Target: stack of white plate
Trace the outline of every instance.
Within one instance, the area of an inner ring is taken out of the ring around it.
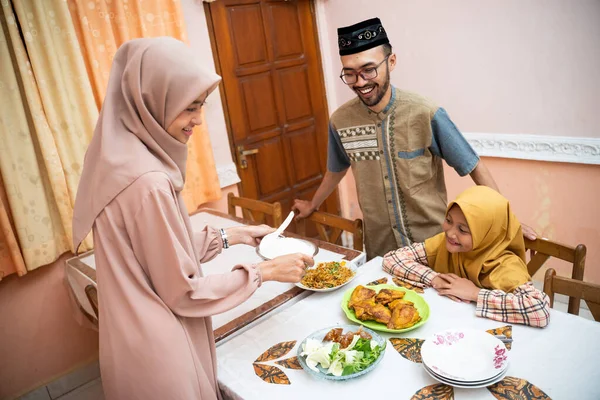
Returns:
[[[421,349],[421,354],[424,368],[433,378],[441,382],[455,387],[466,388],[479,388],[489,386],[503,379],[506,374],[508,366],[508,352],[503,342],[489,333],[483,331],[455,329],[440,332],[433,335],[424,342]]]

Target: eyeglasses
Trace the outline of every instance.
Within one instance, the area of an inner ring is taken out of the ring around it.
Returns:
[[[357,82],[359,74],[364,80],[371,80],[375,79],[378,75],[378,69],[383,63],[387,61],[391,54],[388,54],[380,63],[372,67],[367,67],[362,69],[357,72],[346,72],[342,71],[340,77],[343,82],[348,85],[351,85]]]

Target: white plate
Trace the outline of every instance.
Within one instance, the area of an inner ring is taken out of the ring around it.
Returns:
[[[500,381],[505,377],[507,373],[507,369],[503,370],[500,374],[493,378],[487,381],[469,384],[470,383],[458,383],[454,381],[446,379],[436,374],[432,371],[428,369],[424,363],[424,367],[426,371],[431,377],[440,382],[454,387],[461,388],[469,389],[484,388],[492,385]]]
[[[434,334],[424,342],[421,351],[423,363],[431,370],[441,377],[461,382],[485,381],[496,376],[508,366],[508,351],[503,343],[492,335],[484,331],[463,329],[451,329]]]
[[[312,242],[305,240],[288,237],[279,237],[279,238],[265,242],[261,242],[259,246],[256,247],[257,254],[262,258],[268,260],[281,256],[296,253],[302,253],[314,257],[318,252],[318,247]]]
[[[339,261],[324,261],[316,262],[314,266],[307,269],[308,270],[317,268],[321,264],[329,262],[337,262],[350,269],[354,274],[349,280],[342,284],[336,287],[319,289],[315,288],[310,288],[303,285],[299,282],[295,285],[306,290],[318,292],[328,292],[336,290],[346,285],[352,281],[357,277],[358,273],[358,268],[354,262],[346,260],[341,260]]]

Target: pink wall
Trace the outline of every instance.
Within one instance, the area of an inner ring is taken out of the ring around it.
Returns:
[[[394,0],[317,0],[317,16],[329,107],[331,112],[355,95],[337,77],[341,68],[337,48],[337,28],[377,16],[381,18],[398,58],[398,66],[392,74],[392,83],[399,88],[417,92],[432,99],[445,108],[459,127],[465,132],[525,134],[578,137],[600,137],[595,118],[600,100],[600,2],[593,0],[570,2],[559,0],[538,0],[526,2],[511,0],[500,2],[461,0],[451,2]],[[493,158],[485,158],[486,162],[504,194],[510,199],[519,218],[546,237],[573,245],[584,242],[588,248],[586,279],[600,284],[600,215],[596,201],[600,195],[600,166]],[[360,216],[352,174],[341,183],[340,192],[343,215],[353,218]],[[450,199],[473,182],[468,178],[459,178],[454,171],[446,169],[446,178]],[[566,266],[551,264],[566,274]]]
[[[337,48],[337,28],[376,16],[381,18],[398,58],[398,64],[392,76],[392,83],[402,88],[420,93],[443,105],[461,128],[469,132],[523,133],[549,135],[599,137],[600,133],[595,122],[596,106],[600,101],[600,2],[593,0],[566,2],[562,0],[502,1],[457,0],[450,2],[431,0],[412,1],[406,0],[318,0],[321,41],[327,40],[327,46],[322,47],[326,75],[334,78],[328,87],[331,111],[354,95],[337,77],[341,68]]]
[[[0,281],[0,399],[11,398],[16,395],[29,391],[94,360],[98,358],[98,336],[96,331],[80,326],[75,320],[64,281],[64,261],[72,255],[65,255],[54,263],[31,272],[21,278],[13,274]]]

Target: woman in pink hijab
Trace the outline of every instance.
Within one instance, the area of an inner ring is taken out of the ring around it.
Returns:
[[[236,265],[228,274],[203,276],[200,264],[214,258],[223,248],[222,234],[208,226],[201,232],[193,232],[181,194],[185,179],[187,143],[194,126],[201,123],[200,110],[206,98],[218,85],[221,77],[202,70],[194,53],[182,42],[167,37],[133,40],[124,44],[115,54],[106,96],[92,140],[87,152],[76,200],[73,224],[74,245],[76,250],[89,232],[93,230],[100,306],[100,364],[106,399],[182,399],[221,399],[217,381],[214,337],[210,316],[230,309],[243,302],[265,281],[299,282],[306,266],[314,264],[312,258],[299,254],[287,256],[253,265]],[[256,245],[259,238],[274,230],[264,225],[256,227],[237,227],[226,230],[229,245],[240,243]]]

